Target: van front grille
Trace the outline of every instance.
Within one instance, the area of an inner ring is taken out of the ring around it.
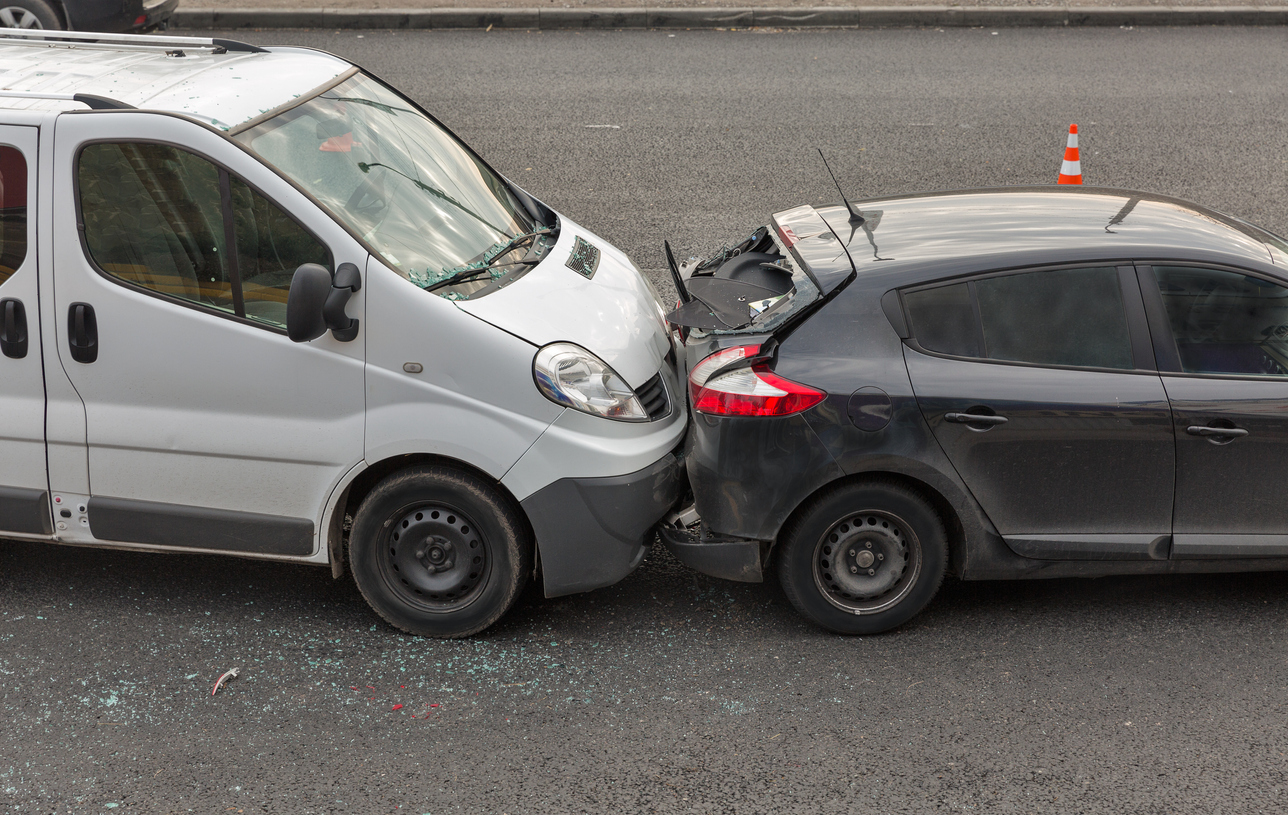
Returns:
[[[668,415],[670,411],[670,407],[666,388],[660,372],[635,391],[650,421],[656,421]]]

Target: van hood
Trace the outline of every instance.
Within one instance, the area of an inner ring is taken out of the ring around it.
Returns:
[[[631,387],[639,387],[656,375],[671,347],[663,308],[643,274],[625,254],[591,232],[561,216],[559,238],[547,257],[529,272],[503,288],[477,300],[455,300],[456,307],[539,347],[555,342],[571,342],[591,352],[613,368]]]

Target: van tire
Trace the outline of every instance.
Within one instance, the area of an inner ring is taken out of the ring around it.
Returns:
[[[56,10],[44,0],[0,0],[0,27],[17,27],[31,29],[62,30],[64,26]]]
[[[948,556],[947,534],[941,516],[923,496],[900,483],[874,481],[853,483],[825,492],[811,501],[784,532],[777,562],[781,584],[789,600],[802,615],[834,633],[857,635],[875,634],[898,627],[922,610],[936,594],[947,572]]]
[[[349,547],[349,562],[357,587],[374,610],[393,627],[413,635],[446,638],[466,637],[488,628],[509,610],[519,595],[532,569],[533,539],[523,516],[514,502],[481,477],[455,468],[434,465],[415,467],[388,477],[366,496],[355,515]]]

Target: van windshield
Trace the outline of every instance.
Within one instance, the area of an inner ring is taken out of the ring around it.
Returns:
[[[496,279],[528,269],[523,259],[552,237],[550,226],[537,222],[505,182],[443,128],[401,96],[377,80],[359,73],[313,98],[236,135],[235,139],[295,182],[368,243],[394,270],[418,285],[454,299],[487,289]]]

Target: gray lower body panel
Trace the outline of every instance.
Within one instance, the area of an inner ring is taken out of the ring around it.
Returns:
[[[1005,543],[1015,552],[1023,557],[1050,560],[1168,560],[1171,537],[1167,534],[1076,534],[1072,535],[1004,535]]]
[[[127,499],[94,496],[88,501],[88,515],[91,533],[100,540],[270,555],[307,556],[313,552],[314,525],[311,520]]]
[[[41,490],[0,486],[0,532],[43,535],[52,535],[51,517],[48,492]]]
[[[1258,534],[1175,534],[1172,549],[1172,559],[1225,559],[1248,558],[1277,558],[1288,557],[1288,535]]]
[[[726,539],[706,540],[685,530],[665,525],[660,528],[660,535],[667,548],[681,563],[703,574],[734,581],[756,583],[763,582],[762,551],[767,545],[755,540],[741,539]]]
[[[617,582],[630,573],[644,557],[652,528],[680,498],[682,487],[680,462],[672,453],[636,473],[613,477],[557,480],[520,502],[535,531],[547,598],[597,589]]]

